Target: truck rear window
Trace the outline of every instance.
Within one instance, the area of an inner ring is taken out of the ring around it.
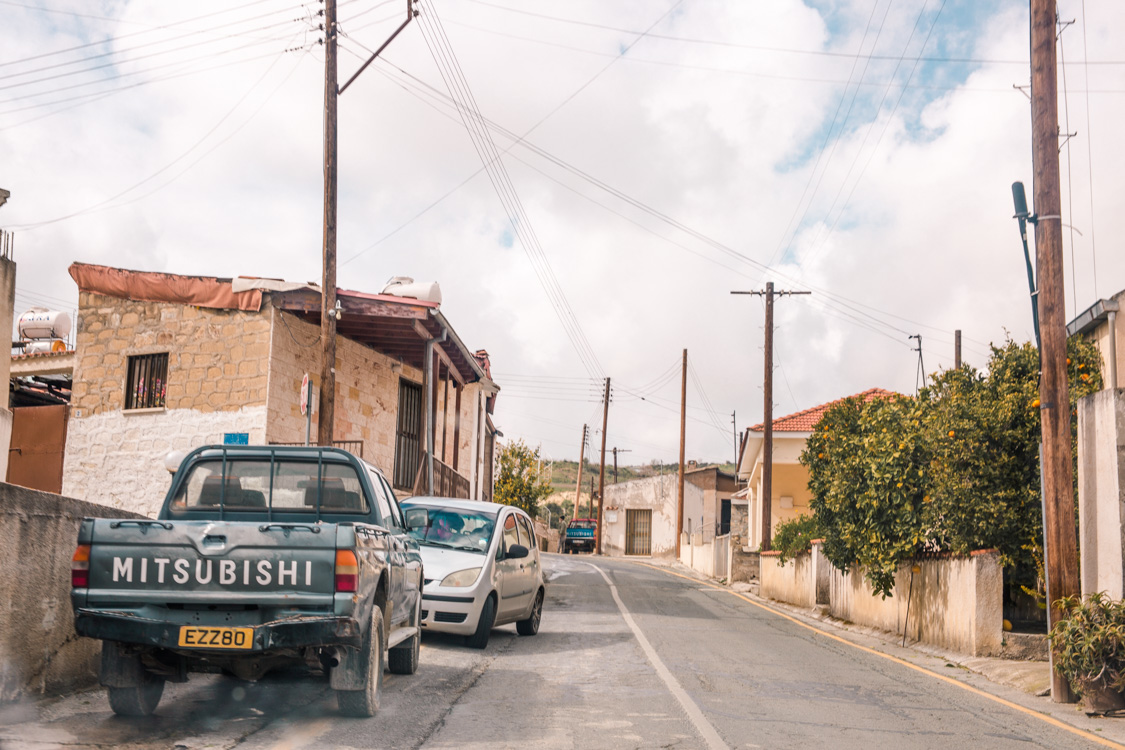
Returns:
[[[251,460],[237,459],[224,462],[220,460],[205,460],[193,464],[171,503],[171,510],[223,509],[229,511],[262,512],[268,508],[286,512],[316,512],[318,505],[322,513],[366,514],[368,510],[361,483],[354,468],[346,464],[293,461],[274,461],[272,474],[269,460]]]

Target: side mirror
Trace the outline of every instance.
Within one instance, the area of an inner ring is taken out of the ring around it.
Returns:
[[[404,514],[407,531],[428,528],[430,526],[428,509],[422,508],[405,509]]]
[[[528,557],[529,553],[529,549],[523,545],[515,544],[508,548],[506,552],[506,559],[520,559]]]

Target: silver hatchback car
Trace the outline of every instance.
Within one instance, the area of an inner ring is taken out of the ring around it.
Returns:
[[[411,535],[419,541],[425,577],[422,601],[421,625],[423,629],[464,635],[469,647],[486,648],[493,627],[514,622],[520,635],[535,635],[539,628],[545,595],[545,581],[533,525],[529,516],[518,508],[494,503],[435,497],[413,497],[401,503]]]

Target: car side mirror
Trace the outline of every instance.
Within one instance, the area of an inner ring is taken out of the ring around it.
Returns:
[[[404,515],[407,531],[428,528],[430,524],[428,509],[420,508],[405,509]]]
[[[529,549],[525,546],[519,544],[515,544],[508,548],[506,552],[506,557],[509,559],[520,559],[528,557],[529,553]]]

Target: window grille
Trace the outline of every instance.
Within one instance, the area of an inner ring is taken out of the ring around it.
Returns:
[[[164,407],[167,374],[168,352],[154,354],[128,356],[128,364],[125,403],[125,410]]]
[[[420,385],[400,379],[394,474],[393,479],[394,488],[412,488],[421,462],[422,422],[422,389]]]

